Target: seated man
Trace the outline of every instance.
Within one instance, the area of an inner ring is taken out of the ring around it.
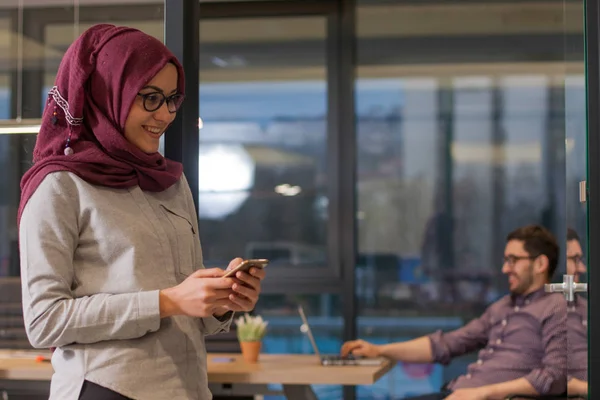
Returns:
[[[483,315],[463,327],[451,332],[438,332],[409,341],[384,345],[376,345],[360,340],[346,342],[341,349],[342,356],[350,354],[372,357],[382,356],[405,362],[447,364],[455,357],[479,350],[478,361],[469,365],[467,373],[450,382],[446,392],[417,397],[419,399],[474,400],[501,399],[510,394],[538,395],[561,394],[566,392],[567,339],[566,324],[567,313],[566,301],[562,293],[545,293],[544,284],[549,282],[557,267],[559,250],[555,237],[542,226],[524,226],[507,235],[502,272],[507,276],[511,293],[489,306]]]
[[[588,353],[587,324],[588,314],[587,303],[587,299],[578,294],[576,294],[574,303],[568,305],[568,362],[567,366],[568,382],[568,391],[569,395],[582,395],[587,396],[588,392],[588,385],[587,381],[588,369]],[[579,282],[581,274],[586,272],[586,267],[583,261],[582,250],[579,237],[574,230],[569,229],[567,233],[567,274],[574,275],[575,282]]]

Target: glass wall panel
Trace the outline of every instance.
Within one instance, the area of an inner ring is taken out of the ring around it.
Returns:
[[[154,2],[138,3],[134,5],[121,5],[113,1],[89,0],[79,0],[75,8],[72,1],[50,0],[45,1],[25,0],[20,2],[6,1],[0,3],[0,348],[30,348],[23,327],[19,273],[18,236],[16,221],[17,210],[20,198],[20,179],[30,166],[39,122],[49,89],[53,84],[58,65],[67,48],[79,34],[93,24],[103,22],[136,27],[162,39],[164,28],[162,4]]]
[[[564,41],[565,58],[569,58],[564,81],[565,117],[565,156],[566,172],[565,176],[566,204],[566,224],[568,229],[566,251],[566,273],[574,276],[575,281],[581,283],[589,283],[588,264],[590,247],[588,242],[587,179],[588,160],[585,73],[585,59],[584,54],[572,51],[585,43],[584,26],[584,0],[573,1],[578,7],[569,8],[565,16],[565,32],[571,25],[580,27],[580,34],[572,37],[570,41]],[[575,301],[569,304],[568,313],[568,355],[569,395],[588,395],[588,292],[580,292],[575,296]]]
[[[0,120],[10,119],[11,110],[11,75],[16,69],[16,61],[13,53],[16,36],[13,32],[13,28],[11,18],[3,15],[9,15],[0,9]]]
[[[200,88],[199,215],[204,257],[206,265],[225,265],[232,257],[270,258],[269,272],[285,267],[320,268],[331,267],[332,261],[328,252],[328,145],[327,16],[296,16],[292,17],[271,17],[200,19]],[[295,295],[277,294],[262,295],[255,312],[269,321],[269,331],[262,350],[266,353],[316,353],[306,336],[300,330],[301,322],[297,307],[303,305],[320,353],[337,353],[342,343],[343,325],[343,301],[337,294],[324,293]],[[319,399],[342,399],[342,387],[317,385],[313,388]],[[265,396],[269,399],[283,398],[278,396]]]
[[[10,119],[11,114],[12,84],[15,67],[14,57],[12,57],[13,43],[16,36],[12,31],[11,19],[7,17],[0,17],[0,120]],[[11,273],[11,266],[14,262],[13,249],[10,245],[15,232],[9,232],[10,224],[8,220],[12,214],[12,210],[15,199],[14,190],[14,177],[7,173],[2,173],[0,177],[0,277],[5,277]],[[0,171],[9,171],[15,166],[11,155],[13,150],[12,146],[13,138],[7,134],[0,134]]]
[[[311,267],[327,266],[328,257],[327,250],[327,122],[326,43],[327,21],[324,16],[306,17],[248,18],[200,20],[200,97],[199,214],[204,254],[207,264],[222,265],[235,256],[270,259],[273,268],[280,264]]]
[[[358,157],[357,197],[358,255],[356,266],[359,337],[377,343],[404,341],[437,331],[450,331],[479,316],[491,303],[508,293],[507,277],[501,273],[506,234],[525,224],[543,224],[559,238],[565,238],[564,144],[565,140],[565,107],[562,88],[567,64],[562,43],[582,35],[581,22],[565,18],[565,14],[581,12],[581,3],[557,1],[488,2],[476,4],[459,1],[411,3],[390,1],[358,3],[357,12],[358,59],[356,90]],[[413,365],[402,362],[374,387],[359,387],[358,398],[399,398],[439,391],[443,384],[466,372],[467,365],[477,359],[476,352],[457,358],[448,365]],[[568,56],[583,55],[582,43],[571,48]],[[565,267],[561,264],[555,277],[562,277]]]

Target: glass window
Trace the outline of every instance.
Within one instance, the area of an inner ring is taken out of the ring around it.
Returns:
[[[580,201],[579,192],[579,183],[586,180],[587,172],[586,101],[585,76],[583,72],[584,64],[582,60],[579,67],[570,71],[565,80],[566,134],[566,164],[567,222],[568,226],[575,230],[580,238],[584,259],[587,258],[587,209],[586,204]],[[583,282],[587,281],[587,271],[580,276]]]
[[[14,60],[11,59],[10,55],[12,50],[11,45],[11,38],[15,38],[11,30],[11,21],[7,18],[0,18],[0,120],[10,119],[11,109],[11,74],[14,70],[15,66]]]
[[[334,263],[328,251],[328,147],[327,20],[326,16],[275,17],[202,19],[200,23],[200,82],[199,215],[205,265],[224,265],[235,256],[270,259],[269,275],[273,281],[280,266],[311,268],[327,267]],[[343,302],[339,295],[329,293],[301,294],[263,294],[255,311],[269,321],[269,331],[264,343],[265,353],[316,353],[306,335],[300,329],[302,324],[297,308],[302,305],[321,353],[338,353],[342,343],[344,320],[342,316]],[[318,399],[342,399],[342,386],[314,385]],[[265,396],[265,400],[284,399],[280,396]],[[281,390],[280,385],[273,385],[273,390]]]
[[[9,275],[12,269],[14,249],[11,248],[11,237],[15,233],[9,231],[8,227],[14,200],[13,190],[14,184],[8,174],[0,174],[0,277]],[[0,120],[5,120],[10,118],[11,108],[11,79],[12,67],[11,59],[7,56],[11,54],[11,28],[10,19],[6,18],[0,18],[0,62],[2,66],[0,70]],[[0,134],[0,171],[10,171],[12,166],[11,138],[8,134]]]
[[[140,7],[154,11],[153,20],[141,20],[132,18],[128,20],[126,15],[122,15],[119,21],[102,20],[86,21],[81,21],[75,25],[71,22],[57,23],[50,23],[45,25],[44,34],[45,42],[48,47],[56,50],[46,54],[44,65],[44,86],[42,89],[42,96],[41,109],[43,110],[45,103],[47,93],[54,84],[55,77],[63,54],[73,41],[78,36],[93,25],[101,23],[109,23],[120,26],[126,26],[138,29],[164,42],[164,14],[162,5],[152,5],[148,4]],[[136,9],[128,9],[130,13]]]
[[[571,58],[566,68],[564,81],[565,135],[565,157],[566,171],[565,175],[566,227],[573,230],[567,237],[566,256],[567,274],[574,275],[574,281],[582,283],[590,283],[590,245],[588,235],[588,206],[589,202],[587,189],[589,157],[588,156],[586,78],[585,74],[586,62],[584,55],[575,50],[585,42],[583,25],[585,19],[581,18],[584,0],[575,1],[577,8],[568,9],[565,19],[571,21],[574,26],[579,26],[579,35],[569,42],[565,43],[565,57]],[[588,305],[589,286],[587,292],[576,293],[577,301],[568,310],[567,323],[568,327],[567,338],[568,354],[567,373],[575,379],[586,383],[586,385],[574,385],[572,380],[568,395],[588,395],[588,383],[591,377],[589,367],[589,345],[591,341],[588,334],[591,328],[587,316],[593,313]],[[584,199],[580,199],[580,184],[584,184]],[[590,122],[595,117],[590,115]]]
[[[547,226],[559,237],[564,237],[565,206],[559,195],[565,191],[556,172],[565,164],[559,155],[564,145],[564,103],[559,102],[565,69],[563,46],[564,36],[582,35],[582,27],[564,16],[566,12],[581,12],[581,6],[556,0],[542,4],[531,1],[495,3],[483,5],[454,2],[411,4],[395,1],[376,4],[359,3],[357,10],[358,58],[356,93],[358,155],[357,198],[358,254],[356,274],[358,305],[358,337],[379,343],[409,340],[441,329],[447,331],[462,326],[507,292],[507,282],[501,271],[506,234],[520,226],[536,222]],[[373,387],[359,387],[358,398],[395,398],[437,392],[443,384],[463,373],[475,354],[454,360],[449,366],[400,364]],[[579,102],[580,120],[570,119],[585,130],[585,107]],[[583,48],[570,49],[574,55]]]
[[[19,272],[18,233],[16,225],[16,213],[20,198],[20,178],[29,167],[31,160],[26,159],[35,142],[36,127],[24,119],[20,124],[14,124],[14,118],[18,115],[22,115],[22,108],[17,105],[17,100],[23,97],[17,83],[23,75],[18,69],[19,64],[14,57],[14,45],[18,36],[13,29],[17,27],[8,19],[0,19],[0,37],[7,40],[0,40],[0,232],[0,348],[30,348],[23,326]]]
[[[199,217],[206,265],[224,265],[235,256],[270,259],[272,264],[317,267],[327,265],[327,204],[327,121],[328,117],[326,71],[326,16],[305,17],[249,18],[202,20],[200,27],[200,88]],[[310,39],[310,46],[303,41]]]
[[[53,85],[55,75],[64,52],[79,34],[93,24],[103,22],[136,27],[162,40],[164,27],[162,5],[150,2],[124,6],[109,2],[90,0],[80,1],[75,9],[72,2],[24,0],[22,9],[17,9],[17,1],[11,6],[2,5],[2,15],[0,19],[0,326],[0,348],[30,348],[23,325],[19,274],[18,233],[16,223],[16,216],[20,198],[20,180],[31,164],[37,129],[49,88]]]

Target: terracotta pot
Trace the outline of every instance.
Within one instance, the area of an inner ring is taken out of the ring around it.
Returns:
[[[244,360],[248,363],[257,363],[262,345],[262,341],[255,341],[251,342],[240,342],[241,349]]]

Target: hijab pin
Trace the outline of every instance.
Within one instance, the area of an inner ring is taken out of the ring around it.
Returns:
[[[51,121],[53,125],[56,125],[58,121],[58,119],[57,114],[58,116],[57,110],[55,105],[54,109],[53,114]]]
[[[70,146],[71,135],[71,131],[69,131],[69,135],[66,142],[64,150],[64,154],[65,156],[69,156],[73,154],[74,152],[72,148]]]

